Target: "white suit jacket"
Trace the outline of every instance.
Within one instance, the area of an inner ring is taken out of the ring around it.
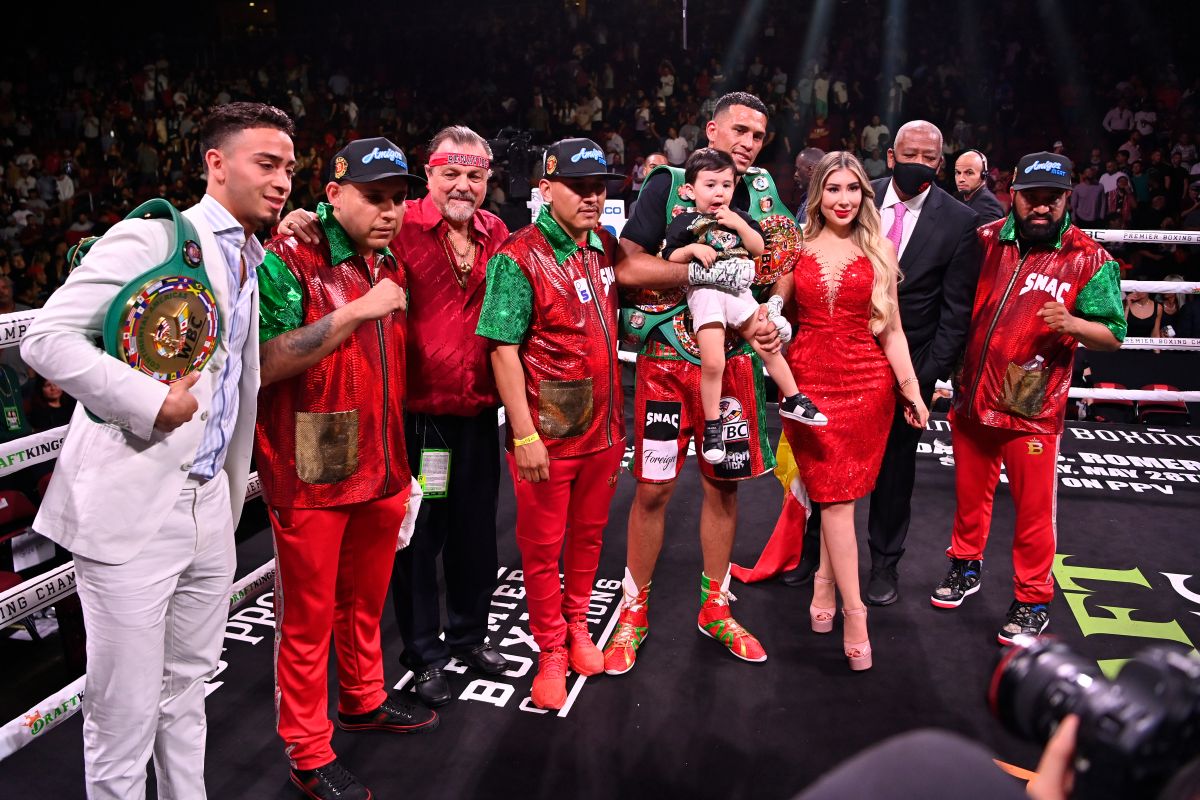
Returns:
[[[191,420],[168,434],[155,429],[154,423],[169,387],[98,349],[105,313],[118,291],[132,279],[166,260],[172,245],[173,232],[168,220],[129,220],[119,223],[101,238],[41,311],[21,342],[21,357],[40,374],[55,382],[78,402],[50,484],[33,526],[34,530],[76,554],[104,563],[121,564],[135,556],[159,529],[179,495],[202,440],[217,376],[228,356],[227,330],[223,324],[220,346],[191,390],[200,406]],[[258,291],[252,298],[251,326],[244,345],[237,420],[223,467],[229,481],[232,518],[235,525],[241,513],[250,465],[259,382]],[[218,245],[197,206],[183,212],[198,231],[205,265],[222,316],[231,320],[229,274]],[[87,409],[107,423],[99,424],[88,418]]]

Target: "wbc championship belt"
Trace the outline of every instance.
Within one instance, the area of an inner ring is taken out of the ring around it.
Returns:
[[[137,207],[126,219],[167,219],[173,223],[173,249],[167,260],[126,284],[117,294],[106,313],[103,326],[103,341],[106,352],[151,377],[168,384],[204,367],[215,352],[219,341],[221,325],[215,295],[203,264],[202,249],[194,226],[165,199],[153,199]]]

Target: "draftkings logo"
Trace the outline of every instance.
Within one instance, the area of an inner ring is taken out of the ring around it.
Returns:
[[[39,709],[34,709],[32,714],[25,715],[25,720],[20,724],[29,729],[31,737],[37,736],[41,733],[57,724],[58,721],[70,715],[82,701],[83,692],[81,691],[69,697],[61,703],[44,712]]]

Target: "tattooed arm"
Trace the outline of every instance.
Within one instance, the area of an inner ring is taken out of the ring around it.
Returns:
[[[385,277],[365,295],[310,324],[274,337],[261,345],[261,385],[265,386],[297,375],[320,361],[351,335],[361,323],[379,319],[406,306],[405,291]]]

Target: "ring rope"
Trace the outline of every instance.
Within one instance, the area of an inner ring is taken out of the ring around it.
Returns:
[[[85,684],[86,674],[34,706],[26,713],[0,727],[0,762],[26,745],[38,735],[61,724],[80,710]],[[72,561],[0,594],[0,625],[5,625],[51,605],[75,591],[75,569]],[[14,473],[29,466],[56,458],[69,426],[62,426],[6,443],[0,454],[0,476]],[[1085,230],[1085,234],[1102,243],[1200,244],[1200,233],[1168,231]],[[1071,388],[1068,396],[1075,399],[1173,401],[1200,402],[1200,391],[1160,391]],[[274,558],[231,586],[230,613],[235,612],[258,596],[275,581],[275,563]],[[0,349],[18,346],[37,314],[36,308],[0,315]],[[1200,294],[1200,283],[1169,281],[1121,281],[1121,290],[1152,293]],[[1138,338],[1125,341],[1123,349],[1200,350],[1200,339],[1164,339]],[[261,496],[261,480],[252,472],[247,487],[246,500]],[[636,363],[636,354],[621,350],[617,355],[623,363]],[[949,383],[938,381],[937,388],[950,389]],[[60,591],[47,591],[47,587],[61,587]],[[504,421],[502,408],[499,421]]]
[[[1200,232],[1149,230],[1104,230],[1084,229],[1083,232],[1098,242],[1103,243],[1149,243],[1172,244],[1200,244]]]
[[[0,628],[53,604],[62,598],[75,592],[75,573],[73,560],[0,593]],[[261,495],[261,482],[256,471],[250,474],[246,494],[247,501]],[[242,580],[250,580],[253,575]]]
[[[0,762],[32,742],[34,738],[59,725],[81,710],[86,678],[86,674],[32,707],[28,711],[0,727]],[[275,578],[275,561],[272,559],[233,585],[230,591],[230,613],[235,613],[258,597],[267,588],[273,586]],[[71,591],[53,596],[53,602],[74,591],[74,566],[72,562],[64,565],[53,572],[62,580],[69,573]],[[0,613],[8,607],[8,600],[19,587],[0,596]],[[25,616],[33,611],[23,610],[20,616]],[[39,576],[38,582],[48,576]]]

